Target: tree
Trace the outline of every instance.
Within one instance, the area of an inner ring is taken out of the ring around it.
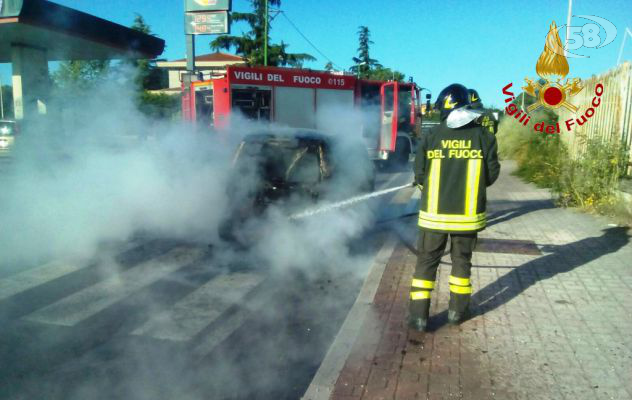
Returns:
[[[380,67],[375,69],[368,71],[368,79],[384,81],[388,81],[391,80],[401,82],[405,81],[405,74],[398,71],[383,67]]]
[[[368,27],[364,26],[360,26],[358,32],[359,38],[358,57],[354,57],[352,58],[355,65],[349,69],[360,78],[384,81],[392,80],[401,82],[405,80],[405,74],[398,71],[387,68],[380,64],[377,60],[370,57],[370,45],[375,43],[370,40],[370,31]]]
[[[329,72],[333,71],[334,69],[332,62],[331,61],[327,63],[324,67],[325,70]]]
[[[298,67],[302,66],[305,61],[314,61],[317,59],[307,53],[287,53],[287,44],[283,42],[279,44],[271,44],[269,38],[269,26],[267,38],[265,31],[266,17],[266,1],[273,6],[280,6],[282,0],[250,0],[253,11],[252,13],[247,13],[233,12],[231,16],[232,21],[237,22],[245,22],[251,27],[250,31],[245,33],[241,36],[222,35],[218,37],[210,43],[210,47],[216,51],[222,49],[229,50],[234,49],[236,53],[242,56],[248,65],[264,65],[264,46],[267,39],[268,45],[268,65],[275,66],[287,66]]]
[[[163,71],[157,68],[152,60],[144,59],[140,59],[136,60],[131,60],[130,64],[135,68],[137,74],[135,80],[136,83],[140,88],[148,90],[157,89],[163,87],[164,76]],[[145,21],[142,15],[136,13],[135,16],[134,21],[130,28],[148,35],[153,35],[150,26]]]
[[[152,93],[148,91],[142,91],[139,96],[138,101],[138,109],[144,114],[149,117],[156,118],[169,119],[174,117],[180,109],[180,103],[181,99],[180,96],[170,95],[162,93]]]
[[[370,32],[368,27],[364,26],[360,26],[358,32],[359,38],[358,57],[354,57],[352,58],[355,65],[351,67],[351,71],[353,72],[362,78],[369,78],[369,71],[376,68],[382,68],[382,66],[376,59],[372,59],[369,53],[370,49],[370,45],[374,43],[374,42],[370,40]]]
[[[161,93],[152,93],[149,90],[162,88],[161,83],[163,76],[162,71],[156,67],[152,60],[144,59],[138,59],[130,62],[135,69],[137,74],[135,80],[138,89],[137,104],[139,111],[148,116],[154,118],[171,118],[178,112],[180,103],[180,97]],[[136,13],[131,28],[145,34],[152,35],[151,28],[140,14]]]
[[[52,74],[52,78],[55,85],[59,90],[84,91],[89,89],[105,78],[110,68],[110,60],[71,60],[61,62],[57,71]]]

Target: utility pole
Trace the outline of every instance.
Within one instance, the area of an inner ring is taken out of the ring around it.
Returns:
[[[564,50],[564,54],[567,58],[568,54],[568,49],[567,51],[568,45],[570,32],[570,28],[572,13],[572,0],[569,0],[566,29],[566,34]]]
[[[268,66],[268,25],[269,21],[268,4],[268,0],[264,0],[265,2],[265,13],[264,34],[264,66]]]
[[[628,36],[632,37],[632,32],[629,27],[626,27],[626,29],[623,35],[623,38],[619,52],[616,65],[618,65],[621,63],[621,59],[623,54],[623,52],[627,37]]]
[[[3,94],[2,81],[0,77],[0,112],[1,114],[0,119],[4,119],[4,109],[3,98]]]

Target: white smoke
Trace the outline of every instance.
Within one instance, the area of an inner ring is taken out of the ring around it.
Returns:
[[[106,85],[96,89],[92,95],[66,110],[64,119],[52,117],[35,122],[24,129],[13,157],[14,163],[4,175],[4,185],[0,198],[0,252],[5,263],[26,263],[53,257],[88,254],[95,251],[100,242],[111,240],[125,240],[135,233],[146,231],[178,237],[212,237],[225,204],[223,188],[230,148],[209,135],[204,136],[194,132],[184,124],[152,121],[137,112],[133,103],[133,93],[124,91],[122,86]]]
[[[324,352],[337,327],[333,314],[344,314],[343,304],[349,307],[368,267],[367,254],[355,254],[350,245],[372,225],[374,207],[369,204],[334,210],[297,221],[289,221],[287,209],[272,206],[260,217],[250,219],[245,226],[253,241],[248,248],[235,247],[218,237],[218,229],[232,211],[226,189],[233,176],[231,162],[238,139],[248,132],[264,130],[270,126],[232,118],[235,123],[229,132],[198,131],[181,121],[156,121],[145,117],[136,110],[133,93],[118,82],[103,84],[88,96],[63,105],[63,112],[25,127],[9,171],[3,175],[0,196],[0,253],[3,266],[33,265],[55,259],[78,256],[85,258],[97,255],[102,244],[110,242],[122,243],[135,237],[183,239],[204,245],[213,243],[211,267],[230,271],[232,265],[247,264],[288,280],[283,293],[291,292],[293,277],[297,277],[297,290],[332,290],[332,295],[302,311],[307,326],[318,327],[332,336],[316,340],[317,347],[307,349],[286,320],[287,314],[295,304],[275,296],[276,288],[267,294],[273,299],[271,307],[257,317],[279,330],[278,341],[290,336],[295,341],[270,343],[269,348],[256,349],[267,360],[277,360],[279,352],[289,359],[304,357],[306,352]],[[198,378],[192,378],[186,359],[174,361],[144,348],[130,348],[128,352],[135,360],[129,374],[139,381],[120,391],[135,399],[153,399],[168,385],[195,385],[210,378],[225,387],[244,388],[240,372],[250,367],[227,355],[220,369],[206,370],[200,367]],[[320,128],[345,143],[362,143],[362,123],[370,118],[346,107],[335,106],[321,109],[315,118]],[[326,200],[341,198],[355,192],[363,178],[363,158],[347,153]],[[78,385],[69,398],[99,398],[101,391],[109,389],[105,383]],[[259,371],[257,387],[275,387],[278,378],[274,370]],[[209,398],[201,385],[176,394],[181,398]],[[311,200],[300,199],[294,210],[308,209],[315,205]],[[157,375],[165,381],[150,389],[145,383]],[[254,183],[248,177],[240,177],[238,184],[247,188]],[[182,366],[182,371],[173,371],[174,365]],[[341,282],[348,286],[333,290]],[[296,297],[310,295],[296,292]],[[255,306],[249,303],[241,306],[249,308]]]

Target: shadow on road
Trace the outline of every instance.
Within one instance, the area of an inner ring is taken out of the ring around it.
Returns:
[[[493,310],[515,298],[537,282],[551,278],[560,273],[568,272],[580,266],[595,260],[607,254],[614,253],[627,245],[630,241],[627,227],[604,228],[602,236],[590,237],[569,244],[557,246],[548,246],[543,249],[552,253],[528,262],[517,267],[475,293],[472,298],[472,318]],[[431,318],[429,332],[436,331],[447,323],[447,309]]]

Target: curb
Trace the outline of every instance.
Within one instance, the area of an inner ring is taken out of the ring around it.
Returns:
[[[302,398],[304,400],[328,400],[332,394],[339,375],[342,370],[363,325],[365,319],[372,305],[376,293],[387,264],[397,244],[397,238],[390,232],[380,249],[371,267],[358,296],[348,314],[313,379]]]

